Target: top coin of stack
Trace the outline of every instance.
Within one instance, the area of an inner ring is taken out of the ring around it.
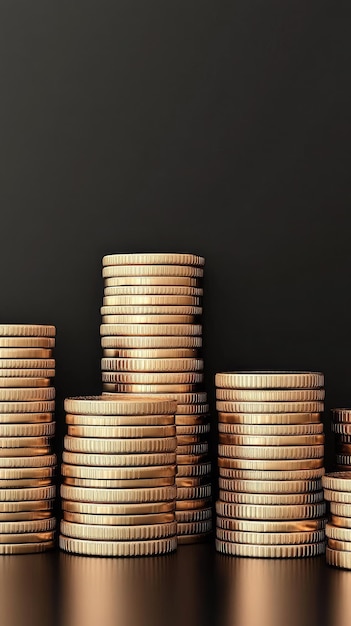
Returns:
[[[332,410],[332,430],[336,436],[336,445],[337,453],[336,458],[337,464],[337,468],[341,470],[351,470],[351,409],[343,408]]]
[[[55,361],[52,356],[52,350],[55,344],[55,327],[40,325],[0,325],[0,554],[41,552],[53,547],[55,520],[51,515],[55,493],[53,482],[56,458],[52,453],[50,443],[54,433],[55,425],[53,418],[55,391],[50,379],[55,375]]]
[[[108,255],[103,258],[103,276],[105,280],[101,333],[103,351],[102,368],[103,390],[108,393],[147,393],[166,394],[177,401],[178,405],[176,417],[178,474],[177,517],[180,542],[198,541],[207,536],[211,526],[211,492],[207,434],[209,430],[207,395],[202,389],[203,377],[203,362],[200,352],[202,344],[202,327],[198,321],[202,311],[202,283],[204,258],[190,254],[166,254],[124,254]]]
[[[260,557],[286,557],[309,556],[322,553],[324,549],[325,506],[321,482],[323,472],[324,436],[320,413],[323,409],[324,392],[322,388],[324,381],[323,374],[311,372],[230,372],[216,375],[216,392],[219,423],[219,500],[217,504],[217,550],[230,555]]]

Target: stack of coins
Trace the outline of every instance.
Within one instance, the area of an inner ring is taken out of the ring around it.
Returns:
[[[322,480],[324,489],[324,496],[326,500],[330,502],[330,521],[326,526],[327,546],[326,555],[327,563],[334,566],[347,569],[351,569],[351,472],[344,471],[325,475]]]
[[[310,372],[234,372],[216,374],[216,392],[219,421],[219,500],[216,505],[217,515],[216,546],[218,551],[231,555],[255,557],[295,557],[321,554],[325,548],[324,536],[325,510],[321,480],[323,473],[324,434],[320,414],[323,409],[324,392],[322,388],[324,379],[322,374]]]
[[[108,393],[165,393],[177,401],[176,425],[178,442],[177,451],[177,501],[178,543],[190,543],[207,539],[211,530],[211,469],[208,456],[208,438],[209,428],[207,395],[203,388],[203,362],[200,351],[202,344],[202,327],[198,321],[202,311],[201,298],[203,293],[202,284],[204,258],[189,254],[120,254],[104,256],[103,261],[103,275],[105,282],[101,329],[103,353],[102,366],[103,390]]]
[[[55,361],[52,357],[52,350],[55,344],[55,327],[39,325],[0,325],[0,554],[20,554],[46,551],[54,546],[54,538],[55,520],[52,512],[55,494],[53,482],[56,460],[51,448],[51,439],[54,435],[55,425],[53,419],[55,403],[55,390],[50,380],[55,374]]]
[[[106,396],[66,399],[65,406],[68,431],[64,444],[62,471],[64,481],[61,487],[63,518],[61,524],[60,547],[67,552],[95,556],[136,556],[164,554],[175,550],[177,545],[175,513],[176,486],[175,481],[176,442],[174,416],[177,403],[164,397],[154,398],[146,396]]]
[[[336,453],[337,468],[341,470],[351,470],[351,409],[332,409],[332,430],[336,436],[336,447],[337,455]]]

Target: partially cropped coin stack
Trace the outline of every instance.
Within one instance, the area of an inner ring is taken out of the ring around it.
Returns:
[[[345,409],[332,409],[332,430],[336,436],[336,456],[337,468],[341,470],[351,470],[351,409]]]
[[[311,372],[234,372],[216,374],[216,392],[219,427],[219,499],[216,504],[217,515],[216,550],[230,555],[254,557],[294,557],[311,556],[323,553],[325,549],[325,506],[321,481],[323,474],[324,435],[320,414],[323,410],[324,388],[323,374]]]
[[[334,566],[346,569],[351,569],[351,472],[344,471],[335,473],[327,474],[322,478],[325,499],[330,502],[330,519],[326,526],[327,545],[326,554],[327,563]]]
[[[84,555],[107,556],[143,556],[169,553],[175,550],[177,546],[175,511],[176,487],[175,483],[176,461],[175,413],[176,403],[172,400],[162,397],[121,396],[103,396],[66,399],[65,406],[68,431],[64,444],[62,472],[64,482],[61,486],[63,517],[61,524],[60,547],[68,552]]]
[[[103,390],[107,393],[131,393],[166,394],[177,401],[176,425],[177,437],[177,495],[176,514],[178,525],[178,543],[189,543],[206,539],[211,532],[211,493],[210,464],[208,456],[208,439],[209,427],[207,395],[203,388],[203,361],[201,357],[202,327],[198,319],[202,312],[202,283],[204,258],[190,254],[118,254],[105,256],[103,260],[104,294],[101,331],[103,352],[102,367]]]
[[[55,327],[40,325],[0,325],[0,554],[20,554],[46,551],[54,546],[55,519],[53,515],[53,506],[55,494],[53,479],[56,463],[56,458],[51,449],[51,442],[55,429],[54,415],[55,401],[55,390],[50,379],[55,376],[55,361],[52,355],[52,351],[55,344]]]

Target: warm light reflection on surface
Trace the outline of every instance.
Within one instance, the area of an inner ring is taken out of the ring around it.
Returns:
[[[351,571],[337,569],[330,567],[328,572],[329,578],[329,621],[332,626],[351,626]]]

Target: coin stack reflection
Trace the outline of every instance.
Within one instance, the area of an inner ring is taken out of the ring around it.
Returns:
[[[178,543],[190,543],[207,539],[211,530],[211,469],[208,456],[208,438],[209,428],[207,394],[203,390],[203,362],[200,352],[202,344],[202,328],[198,320],[202,310],[202,283],[204,258],[189,254],[119,254],[104,256],[103,261],[103,275],[105,282],[101,332],[103,349],[102,374],[104,393],[165,393],[176,400],[178,404],[176,418],[177,440],[177,499]]]
[[[216,504],[217,515],[216,546],[218,551],[231,555],[255,557],[289,557],[310,556],[323,553],[325,548],[325,508],[321,480],[323,473],[324,434],[320,414],[323,409],[324,389],[324,378],[322,374],[310,372],[233,372],[216,374],[216,393],[219,424],[219,500]]]
[[[64,444],[62,471],[64,481],[61,487],[63,518],[61,524],[60,547],[67,552],[95,556],[136,556],[164,554],[175,550],[177,545],[175,513],[176,486],[175,481],[176,442],[174,417],[176,406],[175,401],[162,397],[121,396],[102,396],[66,399],[65,406],[68,431]]]
[[[53,482],[56,460],[51,448],[51,440],[54,434],[55,426],[53,419],[55,403],[55,390],[51,383],[51,379],[55,374],[55,361],[52,356],[52,350],[55,344],[55,327],[39,325],[0,325],[0,554],[21,554],[35,552],[43,552],[53,547],[54,541],[55,519],[52,512],[55,493]]]
[[[334,566],[346,569],[351,569],[351,472],[343,471],[324,475],[322,480],[324,489],[324,497],[330,504],[330,519],[326,526],[327,546],[326,555],[327,563]]]
[[[336,458],[338,470],[351,470],[351,409],[343,409],[332,409],[332,430],[336,437],[336,452],[337,450]]]

